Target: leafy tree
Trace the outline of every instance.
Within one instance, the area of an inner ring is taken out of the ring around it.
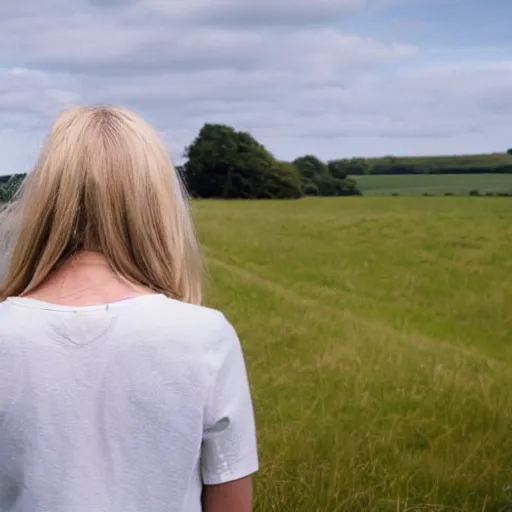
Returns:
[[[328,165],[328,171],[331,176],[338,179],[342,179],[342,180],[346,178],[348,173],[347,170],[347,165],[346,160],[333,160],[328,162],[327,167]]]
[[[334,196],[341,195],[338,193],[341,188],[340,180],[338,180],[328,175],[326,175],[317,180],[316,184],[321,196]]]
[[[356,180],[349,178],[343,180],[339,180],[340,184],[338,190],[338,195],[343,196],[355,196],[353,195],[361,196],[362,192],[358,188]]]
[[[291,163],[275,161],[271,169],[271,173],[266,184],[267,189],[271,198],[288,199],[295,199],[300,198],[303,194],[303,190],[300,176],[296,169]]]
[[[318,187],[314,182],[310,181],[305,184],[303,189],[304,191],[304,195],[309,196],[318,196],[320,195],[320,191]]]
[[[249,134],[245,132],[238,132],[229,126],[213,124],[205,124],[198,136],[185,152],[188,160],[184,167],[183,173],[190,192],[194,196],[210,198],[301,198],[302,192],[300,179],[297,169],[279,161]]]
[[[301,178],[305,182],[316,182],[324,177],[329,175],[328,169],[327,165],[316,157],[312,155],[308,155],[301,157],[294,160],[293,165],[299,170]]]
[[[507,150],[507,154],[512,155],[512,148],[510,148]]]
[[[345,163],[343,160],[333,161],[326,164],[316,157],[312,155],[306,155],[296,159],[293,163],[295,167],[299,170],[303,186],[304,192],[307,195],[335,196],[350,195],[361,195],[354,181],[346,178]]]
[[[26,176],[25,174],[16,174],[10,175],[0,176],[0,203],[8,202],[12,199],[18,190],[24,180]]]
[[[344,179],[348,176],[355,175],[364,175],[370,173],[370,167],[365,159],[361,158],[354,158],[350,159],[331,160],[328,164],[328,168],[331,175],[336,178],[340,179]]]

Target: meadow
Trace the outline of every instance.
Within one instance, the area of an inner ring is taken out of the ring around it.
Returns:
[[[396,194],[406,196],[418,196],[426,194],[435,195],[451,194],[456,195],[468,195],[471,190],[478,190],[481,194],[492,193],[512,193],[512,174],[454,174],[450,175],[436,174],[406,174],[404,175],[367,175],[355,177],[358,186],[364,195],[389,195]]]
[[[255,512],[389,512],[421,511],[497,512],[512,511],[512,247],[511,200],[507,198],[445,198],[361,197],[357,198],[310,198],[297,201],[195,201],[194,212],[210,269],[208,304],[223,310],[238,330],[243,345],[252,387],[259,434],[261,470],[255,479]]]

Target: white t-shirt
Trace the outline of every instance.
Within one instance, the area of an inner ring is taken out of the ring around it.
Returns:
[[[253,411],[242,350],[234,328],[219,311],[174,301],[162,295],[147,295],[107,305],[83,307],[58,306],[23,298],[12,298],[0,303],[0,512],[200,512],[202,485],[225,483],[257,472],[258,462]]]

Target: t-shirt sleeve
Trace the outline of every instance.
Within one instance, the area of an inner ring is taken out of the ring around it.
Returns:
[[[224,318],[213,353],[214,364],[211,387],[205,411],[201,460],[201,471],[204,484],[213,485],[229,482],[251,475],[258,470],[258,460],[256,434],[253,408],[243,352],[238,336],[230,323]]]

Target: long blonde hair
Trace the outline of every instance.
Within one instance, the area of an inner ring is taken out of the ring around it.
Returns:
[[[202,300],[202,261],[184,188],[163,143],[151,126],[133,112],[119,107],[93,106],[72,108],[65,111],[56,119],[34,169],[27,177],[12,202],[0,212],[0,241],[5,267],[4,280],[0,287],[0,300],[26,293],[40,285],[61,262],[82,249],[103,253],[114,272],[130,281],[184,302],[200,304]]]

